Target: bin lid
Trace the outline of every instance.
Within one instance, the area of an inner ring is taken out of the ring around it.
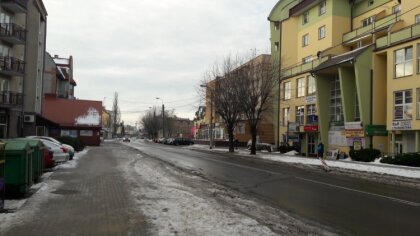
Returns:
[[[28,142],[23,140],[7,140],[6,143],[5,150],[8,151],[19,151],[26,150],[27,152],[31,151],[31,147],[30,147]]]
[[[24,138],[16,138],[18,139],[14,139],[12,140],[21,141],[27,141],[29,143],[30,147],[35,148],[35,147],[39,148],[44,146],[42,142],[38,139]]]

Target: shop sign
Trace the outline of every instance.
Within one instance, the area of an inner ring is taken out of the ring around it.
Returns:
[[[345,130],[345,134],[346,138],[363,138],[364,136],[364,130]]]
[[[348,146],[347,144],[347,140],[343,131],[329,131],[328,134],[328,142],[330,145],[339,146]]]
[[[386,126],[384,125],[367,125],[366,130],[366,135],[371,136],[386,136],[388,135],[388,131],[386,130]]]
[[[288,122],[288,131],[299,131],[299,124],[295,122]]]
[[[345,129],[348,130],[362,130],[363,128],[363,123],[362,121],[359,121],[355,122],[345,122]]]
[[[365,147],[365,140],[366,142],[365,138],[347,138],[347,146],[353,146],[355,150],[359,150],[363,147]]]
[[[316,115],[309,115],[308,118],[309,123],[317,123],[318,121],[318,116]]]
[[[314,95],[310,96],[308,96],[305,98],[306,102],[306,104],[312,104],[316,103],[316,96]]]
[[[299,141],[299,135],[295,134],[288,134],[288,141],[297,142]]]
[[[304,131],[307,132],[317,132],[318,130],[318,126],[316,125],[305,125],[304,127]]]
[[[411,120],[406,120],[402,121],[393,121],[392,124],[392,129],[395,130],[404,130],[411,129],[412,125],[411,127]]]

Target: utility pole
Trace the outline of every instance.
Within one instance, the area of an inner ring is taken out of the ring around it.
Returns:
[[[162,104],[162,126],[163,138],[165,138],[165,122],[164,124],[165,119],[164,106],[164,104]]]
[[[208,148],[212,149],[213,147],[213,92],[211,92],[210,97],[210,126],[210,147]]]

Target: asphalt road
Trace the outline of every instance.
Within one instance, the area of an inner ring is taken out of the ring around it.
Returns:
[[[326,173],[320,169],[299,168],[292,165],[272,163],[244,158],[240,158],[227,154],[217,154],[146,142],[136,143],[129,144],[137,147],[146,154],[160,159],[179,167],[200,173],[203,177],[247,194],[251,194],[269,202],[296,217],[303,218],[311,222],[318,223],[333,228],[338,234],[359,235],[420,235],[420,190],[408,187],[391,185],[336,174],[332,172]]]

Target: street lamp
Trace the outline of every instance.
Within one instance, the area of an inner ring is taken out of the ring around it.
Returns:
[[[210,124],[209,122],[210,128],[209,126],[210,131],[209,148],[212,149],[213,147],[213,122],[212,124],[213,116],[213,93],[214,92],[210,91]],[[206,88],[206,92],[207,94],[207,90],[208,86],[205,84],[203,84],[199,86],[205,88]]]
[[[165,121],[164,115],[165,117],[164,112],[164,108],[163,99],[158,97],[156,97],[156,100],[161,100],[162,104],[162,130],[163,138],[165,138],[165,132],[164,119]]]

